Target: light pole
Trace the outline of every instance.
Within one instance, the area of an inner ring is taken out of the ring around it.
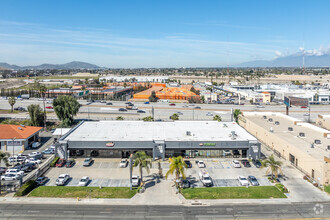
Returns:
[[[310,123],[310,115],[311,105],[309,103],[309,110],[308,119],[308,123]]]
[[[15,136],[13,139],[12,137],[12,149],[13,147],[12,152],[13,150],[12,156],[14,156],[14,142],[16,138]]]

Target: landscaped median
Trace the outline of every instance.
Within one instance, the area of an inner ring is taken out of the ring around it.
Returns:
[[[136,189],[130,190],[130,187],[106,187],[102,188],[96,187],[81,187],[67,186],[63,187],[53,186],[41,186],[33,190],[29,195],[29,197],[42,197],[65,198],[119,198],[132,198],[136,193]]]
[[[256,187],[222,187],[200,188],[187,188],[182,190],[182,195],[187,199],[258,199],[281,198],[287,198],[279,189],[274,186],[260,186]]]
[[[328,185],[324,186],[325,193],[326,191],[329,195],[330,193],[330,185]]]

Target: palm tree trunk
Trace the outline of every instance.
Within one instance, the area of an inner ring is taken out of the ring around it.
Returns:
[[[144,184],[143,183],[142,168],[141,164],[139,167],[140,173],[141,181],[140,185]]]
[[[45,103],[45,95],[43,95],[43,100],[44,114],[44,130],[46,131],[47,130],[46,125],[46,116]]]

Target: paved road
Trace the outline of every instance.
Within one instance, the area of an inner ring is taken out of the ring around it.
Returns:
[[[325,219],[329,219],[330,213],[330,203],[319,204],[309,203],[298,203],[296,204],[285,204],[257,205],[251,204],[212,206],[196,206],[192,207],[182,206],[117,206],[95,205],[63,205],[35,204],[31,205],[27,204],[0,204],[0,218],[5,219],[190,219],[266,219],[270,218],[275,219],[310,218]]]

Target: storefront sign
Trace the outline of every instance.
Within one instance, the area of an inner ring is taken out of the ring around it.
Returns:
[[[199,146],[216,146],[216,143],[200,143]]]
[[[108,142],[110,143],[106,143],[106,147],[114,147],[115,143],[113,142]]]

